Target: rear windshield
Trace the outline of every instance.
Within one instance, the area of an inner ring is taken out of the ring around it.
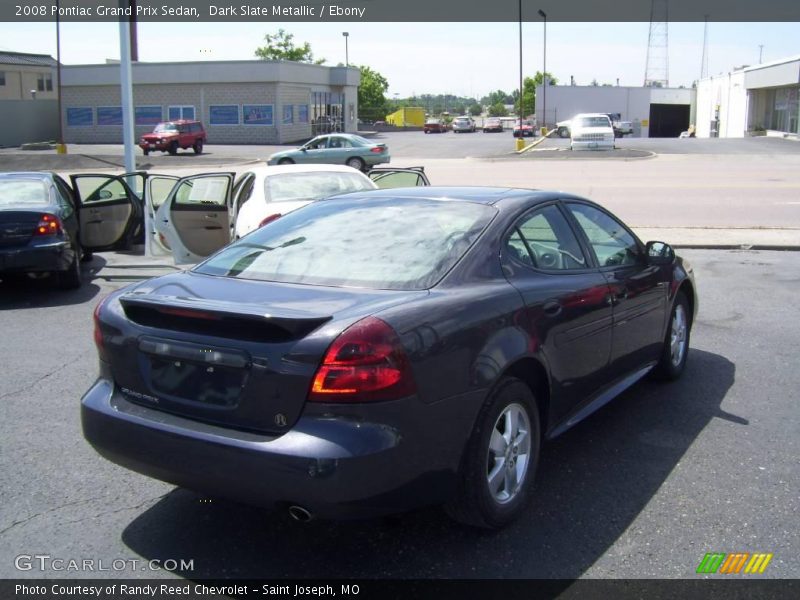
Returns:
[[[278,219],[234,243],[195,268],[196,272],[219,276],[289,283],[381,289],[414,290],[426,289],[436,284],[459,260],[491,220],[496,211],[493,207],[477,203],[403,198],[370,198],[360,197],[315,202]]]
[[[607,117],[583,117],[578,120],[579,121],[578,126],[586,128],[591,127],[611,127],[611,123]]]
[[[265,179],[265,194],[269,201],[276,202],[310,200],[316,200],[335,195],[351,192],[375,189],[375,185],[367,178],[356,172],[351,173],[341,172],[306,172],[304,173],[291,173],[272,175]]]
[[[154,133],[174,132],[178,132],[178,126],[174,123],[162,123],[155,126]]]
[[[36,179],[14,179],[0,180],[0,206],[33,205],[49,204],[49,196],[48,189],[43,181]]]

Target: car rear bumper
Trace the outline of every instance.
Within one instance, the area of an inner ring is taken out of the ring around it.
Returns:
[[[461,418],[463,440],[459,441],[457,430],[443,439],[433,434],[441,429],[441,410],[452,412],[456,408],[445,401],[428,406],[413,398],[385,404],[379,408],[384,422],[371,422],[361,418],[332,418],[321,411],[318,415],[304,414],[288,433],[278,436],[233,430],[180,417],[130,402],[108,380],[100,378],[82,399],[81,414],[84,437],[103,457],[126,468],[189,489],[258,506],[288,507],[295,504],[322,518],[353,518],[392,513],[446,500],[454,490],[460,457],[473,423]],[[407,419],[407,432],[385,421]],[[464,398],[460,398],[457,405],[464,411]],[[414,401],[413,411],[406,403]]]
[[[67,270],[72,263],[74,256],[69,242],[65,240],[51,242],[23,247],[0,248],[0,272],[42,272]]]
[[[610,149],[614,149],[614,141],[572,141],[571,146],[573,150],[581,150]]]

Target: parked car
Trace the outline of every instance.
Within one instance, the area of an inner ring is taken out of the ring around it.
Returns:
[[[423,126],[423,130],[425,134],[432,133],[446,133],[448,129],[447,124],[443,120],[439,119],[428,119]]]
[[[524,120],[520,126],[518,121],[515,125],[512,133],[513,137],[534,137],[535,133],[535,128],[534,123],[528,120]]]
[[[376,167],[367,175],[344,165],[280,165],[276,166],[256,166],[236,177],[234,172],[203,173],[182,177],[168,175],[144,174],[145,180],[140,186],[144,191],[144,201],[152,221],[151,240],[163,253],[172,254],[175,264],[187,264],[200,262],[227,244],[288,213],[319,199],[347,192],[388,187],[430,185],[422,167],[404,168]]]
[[[277,218],[317,200],[344,193],[377,189],[381,187],[406,187],[430,184],[422,169],[373,168],[367,175],[350,167],[338,165],[282,165],[255,167],[241,175],[234,185],[231,205],[234,211],[234,239],[242,237]]]
[[[501,119],[497,118],[487,118],[483,124],[483,132],[503,132],[503,125]]]
[[[142,136],[139,143],[145,155],[155,150],[175,155],[179,149],[187,149],[192,148],[195,154],[201,154],[207,137],[202,122],[193,120],[178,120],[159,123],[154,129],[153,132]]]
[[[142,208],[129,188],[120,179],[111,184],[91,174],[72,176],[73,188],[56,174],[39,172],[0,173],[0,279],[25,275],[37,276],[50,275],[57,286],[65,290],[80,287],[82,278],[80,262],[83,257],[88,258],[93,251],[130,248],[141,227]]]
[[[572,119],[568,119],[570,120],[565,120],[557,123],[556,125],[557,131],[557,135],[562,138],[569,138],[571,134],[570,129]]]
[[[454,118],[451,124],[451,129],[456,133],[470,132],[471,133],[476,131],[476,125],[474,120],[470,117],[464,116]]]
[[[615,149],[615,134],[610,120],[607,115],[599,113],[586,113],[577,115],[572,119],[570,127],[571,141],[570,146],[572,150],[591,149]]]
[[[663,242],[642,243],[621,221],[595,203],[565,193],[497,188],[436,188],[362,191],[311,203],[251,233],[190,270],[140,282],[111,293],[95,308],[94,317],[100,375],[80,401],[84,437],[102,456],[128,469],[206,494],[287,510],[295,519],[365,517],[443,502],[452,517],[479,527],[500,528],[521,514],[531,494],[542,444],[581,421],[649,373],[675,380],[685,371],[697,300],[692,269]]]
[[[362,171],[375,165],[390,162],[390,157],[388,149],[384,143],[375,143],[358,135],[339,133],[335,134],[317,136],[298,148],[274,153],[268,158],[268,165],[278,165],[300,163],[304,164],[315,163],[344,164]]]

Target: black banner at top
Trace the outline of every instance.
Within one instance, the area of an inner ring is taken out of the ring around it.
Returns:
[[[643,22],[654,21],[677,22],[703,22],[707,17],[710,22],[800,22],[800,0],[493,0],[489,2],[476,2],[461,0],[145,0],[3,0],[0,4],[0,21],[11,22],[36,21],[114,21],[135,19],[144,22],[360,22],[507,22],[543,20],[566,22]]]

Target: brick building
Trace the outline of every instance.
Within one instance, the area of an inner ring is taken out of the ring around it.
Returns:
[[[136,62],[132,66],[133,94],[136,137],[147,132],[159,121],[183,118],[201,120],[206,127],[209,143],[232,144],[276,144],[307,139],[318,133],[334,130],[353,132],[357,130],[357,92],[360,76],[358,68],[332,67],[285,61],[242,61],[149,63]],[[67,143],[122,143],[122,119],[119,63],[94,65],[62,66],[62,85],[64,136]]]

